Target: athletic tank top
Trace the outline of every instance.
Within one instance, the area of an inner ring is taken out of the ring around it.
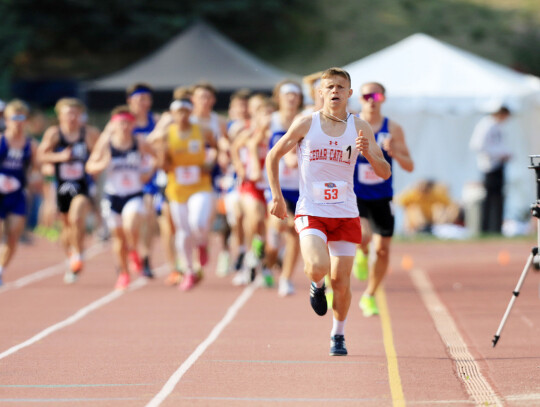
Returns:
[[[376,175],[372,167],[366,158],[359,154],[356,165],[354,176],[354,191],[357,197],[361,199],[370,200],[389,198],[393,198],[392,176],[386,180]],[[375,135],[375,139],[377,143],[381,148],[385,159],[389,162],[392,167],[392,159],[382,147],[383,141],[391,136],[388,127],[389,122],[388,118],[384,117],[381,128]]]
[[[69,147],[71,147],[71,157],[68,161],[57,163],[55,163],[55,174],[58,184],[59,185],[65,182],[80,182],[86,180],[85,165],[88,158],[89,154],[86,142],[86,128],[81,126],[78,139],[73,142],[68,142],[60,129],[59,130],[59,141],[57,145],[54,149],[55,152],[60,152]]]
[[[359,216],[357,204],[353,186],[353,177],[356,160],[359,153],[356,147],[356,140],[357,134],[354,116],[350,115],[348,119],[346,129],[340,137],[331,137],[324,133],[321,127],[319,112],[313,112],[312,117],[312,122],[309,130],[297,148],[300,172],[300,196],[296,208],[296,215],[307,215],[331,218],[353,218]]]
[[[110,143],[111,160],[107,168],[104,186],[104,192],[109,195],[121,196],[127,196],[142,192],[141,171],[141,166],[142,160],[141,155],[138,149],[138,143],[134,136],[132,146],[125,150],[121,150],[115,147]]]
[[[297,191],[299,190],[299,172],[298,168],[291,168],[285,164],[285,160],[282,158],[279,163],[279,177],[280,185],[282,190]],[[280,112],[273,112],[271,117],[270,130],[271,133],[269,143],[269,150],[285,135],[288,129],[283,126],[279,113]]]
[[[212,190],[211,175],[201,169],[205,162],[206,153],[205,148],[205,141],[199,126],[194,123],[191,127],[191,131],[187,137],[181,139],[179,130],[177,124],[173,124],[169,127],[168,138],[168,149],[167,154],[170,166],[168,173],[168,182],[165,191],[166,196],[171,200],[181,203],[187,202],[190,196],[198,192]]]
[[[9,146],[8,141],[3,133],[0,137],[0,194],[7,194],[15,192],[25,187],[26,183],[26,172],[31,161],[32,152],[30,140],[27,138],[22,149],[13,148]]]
[[[268,153],[268,146],[264,143],[259,143],[257,147],[257,156],[256,158],[261,169],[261,179],[252,179],[252,175],[254,171],[254,167],[253,160],[247,147],[240,149],[240,158],[245,169],[246,176],[248,180],[254,182],[256,187],[262,190],[269,187],[268,181],[265,169],[265,160]]]
[[[209,128],[214,136],[216,141],[222,136],[221,132],[221,128],[218,114],[212,111],[210,115],[209,119],[202,119],[195,116],[190,116],[190,124],[196,124],[200,126],[205,126]]]
[[[148,136],[154,129],[155,128],[155,124],[154,117],[152,112],[148,112],[147,118],[147,122],[146,126],[140,127],[142,126],[136,126],[133,131],[133,134],[138,136],[140,135],[144,137]]]

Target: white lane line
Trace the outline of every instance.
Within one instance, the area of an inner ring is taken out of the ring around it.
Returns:
[[[218,338],[221,333],[236,316],[238,312],[249,299],[257,288],[253,283],[244,289],[242,293],[231,306],[223,318],[213,329],[205,340],[199,344],[195,350],[180,366],[173,374],[165,384],[163,387],[145,407],[157,407],[170,395],[183,376],[212,343]]]
[[[18,289],[28,285],[65,272],[66,268],[66,262],[62,260],[62,262],[38,271],[20,278],[12,282],[6,283],[0,287],[0,294],[13,289]],[[85,249],[84,256],[85,259],[89,259],[103,252],[108,245],[105,243],[99,243]]]
[[[533,328],[534,326],[534,324],[532,320],[531,320],[527,317],[523,315],[520,316],[522,320],[529,328]]]
[[[414,269],[410,272],[411,278],[434,322],[437,330],[443,341],[446,345],[449,353],[455,364],[457,373],[464,385],[468,393],[477,405],[503,406],[501,399],[497,396],[495,392],[481,373],[480,369],[472,355],[471,355],[465,342],[459,333],[457,326],[444,305],[436,293],[427,275],[424,271],[418,269]]]
[[[45,329],[29,339],[8,349],[0,354],[0,360],[5,358],[13,354],[22,349],[32,345],[44,338],[59,330],[75,323],[83,318],[90,313],[115,300],[121,296],[125,292],[121,291],[113,291],[108,294],[82,308],[68,318]],[[129,285],[128,291],[134,291],[146,285],[149,281],[145,278],[139,278]],[[161,266],[158,270],[164,270],[168,266]]]

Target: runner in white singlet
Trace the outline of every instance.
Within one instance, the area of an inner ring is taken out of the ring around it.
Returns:
[[[323,73],[320,92],[324,100],[323,108],[311,116],[300,116],[267,155],[266,165],[269,183],[272,191],[271,214],[281,219],[287,218],[287,210],[278,175],[279,161],[288,152],[296,147],[299,160],[300,178],[300,195],[296,210],[295,226],[300,236],[300,246],[305,265],[305,272],[311,281],[310,300],[312,308],[319,315],[325,315],[328,307],[325,293],[325,274],[330,273],[333,296],[333,327],[331,333],[330,355],[347,355],[344,335],[345,323],[351,301],[350,276],[357,243],[361,242],[360,221],[353,188],[354,168],[359,151],[369,161],[377,175],[386,179],[391,175],[390,167],[374,139],[373,132],[368,123],[346,112],[347,102],[352,93],[349,73],[339,68],[330,68]]]

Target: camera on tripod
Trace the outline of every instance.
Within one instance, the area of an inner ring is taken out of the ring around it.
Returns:
[[[538,234],[539,246],[540,244],[540,155],[530,155],[530,164],[529,168],[534,169],[536,174],[537,188],[537,198],[535,203],[531,204],[531,212],[533,216],[539,219],[538,224]],[[540,256],[538,253],[534,258],[533,265],[536,270],[540,270]]]
[[[530,164],[529,168],[534,169],[536,173],[537,183],[537,198],[536,202],[531,205],[531,211],[533,216],[540,219],[540,155],[530,155]]]
[[[540,267],[540,257],[539,253],[540,241],[540,155],[530,155],[530,168],[535,170],[537,186],[537,193],[536,202],[531,205],[531,212],[533,216],[537,218],[537,246],[533,247],[518,281],[517,285],[514,290],[510,301],[497,331],[492,341],[493,347],[495,347],[500,337],[502,331],[515,301],[520,292],[521,287],[529,270],[533,268],[539,271]]]

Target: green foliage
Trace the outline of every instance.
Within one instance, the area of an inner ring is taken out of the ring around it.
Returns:
[[[198,18],[205,18],[230,38],[262,58],[283,68],[301,74],[305,74],[332,66],[341,66],[382,49],[416,32],[422,32],[490,59],[540,76],[540,54],[538,50],[540,35],[540,3],[524,0],[510,3],[502,0],[337,0],[80,0],[0,0],[0,42],[0,97],[6,97],[6,86],[13,75],[26,78],[39,77],[55,77],[86,78],[102,75],[121,68],[153,51]]]

